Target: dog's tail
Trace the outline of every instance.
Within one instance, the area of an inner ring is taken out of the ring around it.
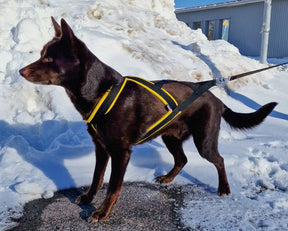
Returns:
[[[267,117],[277,104],[278,103],[273,102],[263,106],[256,111],[252,113],[238,113],[234,112],[224,104],[225,108],[223,113],[222,116],[227,123],[233,128],[240,129],[249,129],[258,125]]]

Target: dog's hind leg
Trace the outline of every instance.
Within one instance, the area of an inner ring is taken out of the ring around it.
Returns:
[[[192,119],[197,121],[192,122],[190,127],[194,140],[194,142],[200,155],[207,160],[215,165],[216,169],[217,169],[219,182],[218,187],[218,195],[223,196],[221,195],[226,195],[230,194],[230,189],[227,178],[224,163],[224,159],[220,155],[218,151],[218,137],[220,126],[220,117],[218,118],[217,116],[210,113],[205,113]]]
[[[130,149],[123,149],[119,148],[115,148],[115,150],[110,152],[111,156],[111,164],[112,166],[110,180],[109,182],[106,196],[104,200],[97,210],[92,213],[90,217],[90,221],[92,222],[96,222],[100,220],[106,220],[108,217],[113,207],[113,206],[117,201],[118,200],[122,185],[127,166],[132,152]]]
[[[173,180],[176,176],[181,170],[187,162],[187,159],[183,150],[182,145],[182,141],[177,138],[173,136],[167,136],[163,135],[162,137],[163,141],[170,152],[173,155],[174,159],[174,166],[170,172],[166,175],[160,176],[156,178],[156,182],[163,183],[165,184],[166,183],[172,182]]]
[[[92,201],[94,196],[98,191],[102,185],[103,183],[103,179],[107,164],[109,159],[109,155],[102,147],[99,143],[95,142],[96,150],[95,149],[96,159],[96,163],[93,178],[92,183],[88,191],[77,198],[76,201],[77,204],[88,204]]]

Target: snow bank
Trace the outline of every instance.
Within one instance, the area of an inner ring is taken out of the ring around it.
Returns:
[[[172,0],[122,0],[108,1],[82,0],[35,1],[1,0],[0,8],[0,83],[0,230],[12,224],[8,217],[19,216],[24,202],[41,197],[50,198],[56,190],[90,184],[94,165],[94,147],[79,114],[76,112],[62,88],[50,86],[39,86],[29,83],[19,76],[18,69],[38,59],[41,47],[55,35],[49,16],[53,16],[59,21],[62,16],[68,21],[77,36],[84,41],[94,54],[124,75],[135,75],[150,79],[170,79],[196,81],[206,80],[221,76],[225,77],[263,67],[255,60],[241,56],[237,48],[222,40],[210,41],[199,30],[193,31],[175,17]],[[208,208],[218,209],[224,205],[223,214],[229,215],[222,225],[215,228],[228,228],[235,216],[234,208],[240,210],[242,220],[234,225],[242,228],[287,227],[285,221],[287,212],[287,177],[288,167],[287,154],[288,150],[287,137],[287,73],[283,72],[269,71],[231,83],[230,87],[238,90],[229,96],[217,89],[212,91],[235,111],[250,111],[269,101],[276,101],[280,103],[275,113],[259,128],[247,133],[231,131],[224,123],[220,137],[220,152],[226,160],[228,176],[233,194],[233,198],[219,199],[214,193],[217,186],[217,177],[211,164],[199,157],[191,141],[187,142],[185,149],[190,162],[176,179],[175,183],[193,183],[200,187],[194,191],[201,194],[197,198],[194,193],[186,199],[186,210],[183,210],[183,218],[189,227],[195,228],[199,225],[190,214],[194,215],[195,199],[203,202],[195,206],[206,212],[198,215],[202,228],[211,230],[216,218]],[[152,142],[135,148],[132,160],[128,168],[125,180],[134,181],[140,180],[152,182],[156,176],[168,172],[174,161],[159,138]],[[268,209],[263,219],[255,223],[250,221],[263,215],[263,208]],[[251,200],[254,208],[246,213],[247,207],[242,205]],[[208,222],[204,222],[207,215],[211,215]],[[255,207],[260,203],[264,205],[258,209]],[[108,181],[109,174],[105,174],[105,181]],[[217,201],[214,207],[210,200]],[[277,218],[273,217],[273,212],[277,212]],[[227,210],[227,203],[233,207]]]

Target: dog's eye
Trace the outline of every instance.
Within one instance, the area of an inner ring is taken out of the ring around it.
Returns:
[[[53,62],[53,58],[49,57],[45,57],[42,61],[44,63],[49,63]]]

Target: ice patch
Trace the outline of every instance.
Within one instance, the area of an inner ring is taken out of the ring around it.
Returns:
[[[20,194],[27,194],[38,195],[42,195],[44,192],[43,188],[38,184],[25,181],[15,185],[14,187],[17,193],[18,192]]]
[[[54,196],[54,192],[52,191],[46,191],[45,193],[44,191],[43,197],[44,199],[48,199],[53,197]]]

